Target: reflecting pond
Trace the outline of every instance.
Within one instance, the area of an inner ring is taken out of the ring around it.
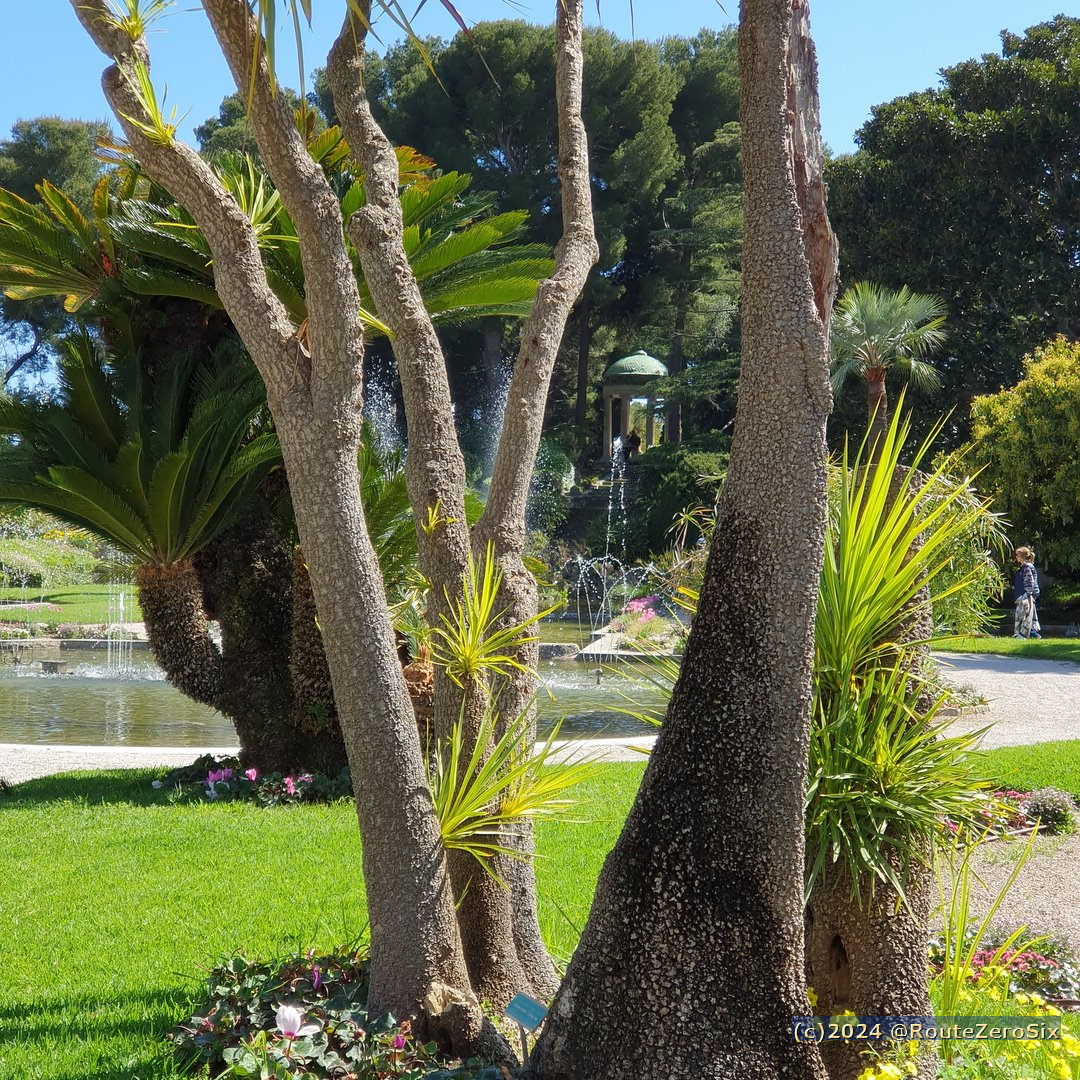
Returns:
[[[139,746],[235,746],[236,737],[231,723],[216,711],[186,698],[166,682],[163,674],[144,651],[125,658],[122,672],[108,663],[102,650],[64,650],[57,654],[64,665],[62,674],[42,673],[40,657],[28,657],[25,663],[13,664],[10,656],[0,657],[0,743]],[[651,730],[616,710],[628,707],[630,699],[649,705],[659,701],[658,691],[641,683],[641,672],[629,664],[600,669],[571,659],[543,662],[540,673],[550,693],[540,693],[539,722],[542,735],[560,717],[564,717],[563,735],[641,735]]]

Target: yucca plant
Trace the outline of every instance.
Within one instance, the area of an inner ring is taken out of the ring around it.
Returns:
[[[925,681],[895,661],[891,667],[875,670],[834,694],[817,692],[812,724],[806,814],[807,846],[807,898],[823,873],[839,868],[849,881],[857,906],[872,904],[878,883],[888,882],[897,897],[903,898],[912,862],[924,862],[935,840],[941,837],[944,819],[969,823],[980,820],[992,782],[974,776],[969,755],[986,729],[959,736],[946,735],[951,721],[938,719],[948,695],[939,694],[927,706]]]
[[[470,554],[459,597],[445,596],[450,614],[440,614],[440,625],[432,629],[432,650],[435,663],[443,668],[450,679],[459,687],[471,686],[487,675],[507,676],[513,672],[525,670],[514,654],[519,646],[535,639],[526,635],[528,628],[556,609],[548,609],[513,625],[501,626],[500,621],[505,612],[495,609],[503,577],[495,556],[493,543],[489,543],[483,557],[479,562]]]
[[[838,486],[821,575],[816,617],[814,674],[818,693],[839,693],[882,668],[890,668],[900,652],[915,642],[904,642],[919,605],[924,606],[969,586],[976,575],[953,576],[945,588],[937,589],[939,576],[951,566],[952,547],[969,533],[983,509],[964,500],[959,486],[944,491],[940,481],[949,462],[946,458],[925,474],[918,470],[942,424],[936,424],[907,467],[899,461],[911,424],[898,412],[874,448],[876,463],[871,464],[869,442],[865,439],[852,460],[846,444],[839,467]]]
[[[470,752],[463,723],[456,724],[448,741],[434,750],[430,785],[445,848],[470,853],[491,875],[495,875],[496,856],[524,858],[507,836],[521,821],[565,817],[576,803],[568,794],[574,786],[597,774],[598,757],[585,755],[566,756],[557,743],[561,724],[556,724],[546,739],[534,747],[527,744],[526,736],[529,726],[524,715],[507,724],[502,736],[495,738],[500,719],[490,698]]]

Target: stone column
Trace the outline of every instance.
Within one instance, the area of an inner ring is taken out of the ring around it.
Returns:
[[[653,445],[654,439],[654,412],[655,402],[654,398],[650,396],[647,400],[646,410],[646,432],[644,444],[644,449],[648,449]]]
[[[620,397],[620,434],[624,441],[629,433],[631,396],[625,390]]]
[[[603,410],[603,427],[604,435],[602,447],[602,457],[606,459],[611,457],[613,436],[612,427],[612,395],[608,389],[604,388],[602,392]]]

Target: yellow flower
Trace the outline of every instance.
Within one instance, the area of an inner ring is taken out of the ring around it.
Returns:
[[[883,1063],[878,1065],[878,1075],[886,1080],[903,1080],[903,1074],[899,1067],[890,1063]]]
[[[1014,1000],[1020,1004],[1027,1004],[1033,1000],[1028,994],[1021,992],[1014,995]]]
[[[857,1080],[876,1080],[878,1074],[873,1067],[867,1067],[857,1078]]]
[[[811,1008],[816,1008],[818,1001],[818,996],[813,988],[807,985],[807,995]]]
[[[1063,1059],[1058,1057],[1048,1056],[1049,1063],[1051,1064],[1052,1071],[1051,1075],[1057,1080],[1073,1080],[1073,1074],[1071,1069],[1067,1062]]]

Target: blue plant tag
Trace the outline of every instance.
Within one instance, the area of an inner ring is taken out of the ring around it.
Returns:
[[[509,1003],[505,1010],[505,1015],[529,1031],[535,1030],[545,1018],[548,1010],[542,1003],[522,993],[518,993]]]

